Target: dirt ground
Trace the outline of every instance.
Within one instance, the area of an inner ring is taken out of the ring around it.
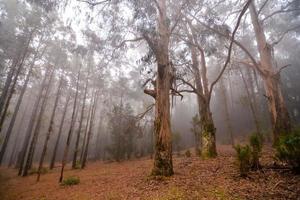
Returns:
[[[3,200],[98,200],[117,200],[121,199],[136,200],[166,200],[210,199],[300,199],[300,177],[287,170],[270,168],[273,162],[271,150],[265,148],[262,159],[263,169],[257,172],[251,172],[247,178],[240,178],[235,162],[234,152],[232,148],[228,146],[218,146],[219,155],[216,159],[204,160],[194,156],[187,158],[183,156],[180,157],[174,156],[174,165],[175,175],[169,178],[158,177],[154,178],[148,176],[153,162],[149,159],[144,159],[117,163],[89,162],[85,170],[66,170],[65,177],[76,176],[80,178],[80,184],[72,186],[62,186],[58,183],[59,173],[59,167],[41,176],[40,182],[36,184],[36,175],[32,175],[27,177],[18,177],[16,170],[8,169],[4,168],[0,169],[0,199]]]

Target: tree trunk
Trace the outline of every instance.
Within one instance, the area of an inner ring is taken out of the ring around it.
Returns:
[[[244,84],[247,96],[247,98],[249,102],[250,109],[253,117],[256,130],[257,134],[260,135],[261,133],[260,125],[259,122],[257,114],[254,103],[253,103],[247,82],[241,68],[239,68],[239,70],[241,74],[242,79]]]
[[[231,123],[229,111],[228,106],[228,102],[226,93],[226,89],[225,87],[223,78],[221,78],[220,83],[222,96],[223,96],[224,103],[224,107],[225,119],[227,127],[227,130],[229,134],[231,142],[231,144],[234,148],[235,143],[234,142],[234,137]]]
[[[28,174],[28,170],[32,168],[32,166],[35,150],[37,142],[39,135],[42,122],[42,118],[44,114],[45,109],[47,104],[49,94],[55,70],[54,67],[51,72],[49,80],[47,85],[45,94],[44,98],[42,102],[40,111],[38,115],[37,121],[33,134],[31,142],[29,148],[27,158],[23,172],[23,176],[27,176]]]
[[[5,120],[8,108],[10,104],[10,101],[12,97],[15,90],[15,87],[20,74],[23,68],[24,61],[26,57],[30,43],[31,42],[34,31],[33,31],[29,33],[29,35],[27,43],[25,44],[25,48],[23,52],[21,50],[20,52],[20,56],[21,56],[20,61],[18,58],[17,64],[19,61],[18,67],[12,71],[15,73],[11,74],[15,76],[9,79],[8,87],[7,89],[5,88],[3,95],[5,95],[3,98],[3,103],[2,100],[2,96],[0,99],[0,112],[1,116],[0,121],[0,132],[1,132],[3,124]],[[11,84],[11,79],[12,81],[12,86]],[[11,86],[9,89],[10,84]]]
[[[86,142],[88,133],[88,129],[90,121],[91,114],[92,110],[92,106],[91,105],[88,111],[88,114],[86,122],[86,125],[84,131],[84,136],[81,148],[80,163],[82,163],[83,162],[84,152]]]
[[[64,168],[66,164],[68,153],[71,141],[73,130],[75,123],[76,118],[75,115],[77,104],[78,92],[79,88],[80,74],[80,68],[78,74],[77,78],[76,89],[75,98],[73,106],[72,116],[71,119],[71,124],[68,133],[66,144],[64,151],[62,162],[62,166],[60,175],[59,182],[62,182],[63,178]]]
[[[172,155],[171,125],[170,124],[170,99],[169,92],[171,87],[173,76],[173,70],[170,64],[169,55],[169,45],[170,33],[169,26],[167,23],[168,20],[166,12],[166,0],[158,0],[159,13],[158,20],[158,34],[159,36],[155,50],[155,54],[157,62],[157,73],[156,86],[155,119],[154,126],[155,144],[154,165],[152,171],[152,175],[170,176],[174,174],[173,170]]]
[[[46,86],[46,80],[50,72],[50,70],[48,67],[47,70],[44,76],[39,93],[33,107],[33,111],[32,111],[28,127],[27,128],[25,137],[23,142],[22,149],[19,155],[18,156],[18,160],[20,160],[19,165],[20,165],[18,174],[19,176],[22,175],[23,171],[23,167],[27,151],[31,136],[32,131],[35,124],[35,119],[37,115],[40,102],[41,101],[43,92]]]
[[[201,156],[204,158],[208,158],[217,156],[216,143],[215,132],[216,134],[216,128],[215,128],[210,109],[210,99],[208,89],[208,84],[206,74],[206,64],[204,52],[202,48],[198,44],[197,47],[200,52],[201,62],[201,74],[200,72],[198,58],[197,60],[196,48],[191,46],[192,62],[193,62],[192,66],[195,78],[196,86],[196,91],[199,109],[200,120],[201,134]]]
[[[70,96],[69,94],[66,100],[66,102],[64,106],[63,114],[59,128],[58,135],[56,140],[55,145],[52,156],[50,164],[50,169],[53,169],[55,164],[56,156],[57,151],[58,147],[62,132],[63,127],[65,120],[66,115],[68,106],[70,100]]]
[[[88,77],[87,76],[86,85],[84,91],[83,104],[82,106],[80,119],[79,123],[79,127],[78,127],[76,140],[74,152],[73,156],[72,169],[75,169],[76,168],[77,156],[79,149],[80,133],[81,135],[82,124],[84,117],[85,106],[87,94],[88,81]]]
[[[23,86],[21,92],[14,110],[14,112],[9,124],[8,130],[7,130],[3,144],[1,149],[0,156],[0,165],[2,162],[2,160],[4,156],[6,149],[8,143],[11,136],[12,131],[15,123],[16,117],[17,119],[17,114],[18,114],[21,103],[22,103],[23,97],[27,88],[28,83],[30,78],[32,74],[33,68],[36,58],[36,54],[31,64]],[[0,126],[1,128],[1,124]]]
[[[46,154],[48,143],[48,142],[50,138],[51,133],[53,132],[53,128],[54,120],[56,112],[59,99],[61,95],[62,86],[63,82],[63,77],[61,76],[59,83],[57,92],[54,105],[51,116],[50,121],[50,122],[46,136],[42,152],[39,164],[37,175],[37,182],[39,181],[40,177],[41,170],[43,166],[44,158]]]
[[[280,74],[277,74],[272,61],[272,49],[271,45],[267,43],[264,31],[263,26],[258,17],[254,2],[252,2],[250,6],[250,12],[251,18],[255,33],[258,48],[260,56],[261,68],[264,73],[262,76],[264,83],[266,94],[268,101],[268,106],[271,117],[271,121],[273,132],[274,144],[277,144],[281,134],[287,134],[291,132],[291,123],[288,111],[285,102],[283,98],[282,93],[280,86]]]
[[[29,100],[26,105],[25,110],[22,114],[22,116],[19,124],[17,128],[16,134],[17,134],[14,141],[13,149],[11,153],[9,162],[8,167],[11,167],[15,161],[16,155],[19,149],[18,145],[20,142],[20,138],[21,134],[19,134],[21,131],[22,126],[24,122],[30,102]],[[17,168],[16,164],[15,167]]]
[[[97,107],[98,97],[99,96],[98,94],[99,90],[95,92],[95,94],[93,102],[91,114],[90,119],[89,129],[88,132],[86,145],[85,145],[83,157],[81,165],[82,170],[84,167],[85,169],[86,163],[88,152],[89,145],[91,137],[94,124],[94,120]]]

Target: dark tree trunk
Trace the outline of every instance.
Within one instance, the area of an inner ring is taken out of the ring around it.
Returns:
[[[40,160],[37,174],[37,182],[39,181],[40,177],[41,170],[43,166],[44,159],[46,154],[48,143],[49,140],[52,132],[53,132],[53,128],[54,120],[56,112],[59,99],[61,95],[61,93],[63,82],[63,77],[61,76],[59,83],[57,92],[54,105],[51,116],[50,121],[50,122],[46,136],[44,143],[44,144]]]
[[[79,122],[79,126],[77,131],[77,135],[76,139],[74,152],[73,156],[72,169],[75,169],[76,167],[77,160],[77,156],[79,149],[80,133],[81,135],[82,124],[84,117],[85,106],[87,94],[88,81],[88,77],[87,76],[86,85],[84,91],[83,103],[81,111],[80,121]]]
[[[80,74],[80,70],[79,70],[77,78],[76,89],[75,98],[73,106],[72,116],[71,119],[71,124],[68,133],[66,144],[64,151],[62,162],[62,166],[60,175],[59,182],[62,182],[63,178],[64,169],[66,164],[68,153],[71,141],[73,130],[75,123],[76,118],[75,114],[77,105],[78,92],[79,88]]]
[[[92,104],[89,109],[87,118],[86,123],[86,125],[84,131],[84,136],[81,148],[80,163],[82,163],[83,162],[84,152],[86,142],[88,133],[88,129],[90,121],[91,114],[92,110]]]
[[[16,117],[17,119],[17,114],[18,114],[21,103],[22,103],[23,97],[27,88],[28,83],[30,78],[32,74],[33,68],[36,58],[36,54],[31,64],[23,86],[19,97],[15,108],[14,111],[13,115],[9,124],[8,130],[7,130],[3,144],[1,149],[0,156],[0,165],[2,162],[2,160],[4,156],[6,149],[8,143],[11,136],[12,131],[15,123]],[[0,126],[1,128],[1,124]]]
[[[46,90],[44,98],[42,102],[40,111],[38,115],[37,121],[33,134],[31,142],[29,148],[27,158],[23,172],[23,176],[27,176],[28,174],[28,170],[32,168],[33,160],[36,146],[40,131],[42,120],[47,103],[48,99],[48,94],[49,96],[50,89],[52,82],[55,70],[54,67],[51,72],[49,80],[47,86],[46,85]]]
[[[50,68],[47,68],[47,70],[44,76],[39,93],[33,107],[33,111],[32,111],[28,127],[27,128],[25,137],[23,142],[21,151],[18,156],[18,160],[21,160],[17,163],[19,163],[19,170],[18,174],[19,176],[22,175],[23,171],[23,167],[27,151],[31,136],[31,134],[35,124],[35,119],[37,115],[40,102],[42,98],[43,91],[45,90],[46,86],[46,80],[49,75],[50,71]]]
[[[50,165],[50,169],[53,169],[55,164],[56,156],[57,151],[59,143],[61,136],[66,115],[68,106],[70,100],[70,96],[69,94],[66,100],[66,102],[64,106],[63,114],[59,128],[58,135],[56,140],[55,145],[52,156]]]
[[[94,120],[97,107],[98,97],[98,95],[99,89],[95,94],[92,107],[91,115],[90,119],[90,123],[87,137],[87,141],[85,146],[84,151],[82,162],[81,169],[85,168],[87,159],[88,152],[90,140],[92,135],[92,132],[94,124]]]

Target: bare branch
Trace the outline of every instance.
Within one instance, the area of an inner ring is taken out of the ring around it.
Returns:
[[[262,11],[264,7],[265,7],[269,0],[265,0],[265,1],[258,11],[257,15],[258,14],[259,15]]]
[[[215,80],[216,81],[213,81],[210,87],[209,94],[209,100],[210,100],[213,88],[218,81],[219,81],[225,70],[230,61],[231,57],[232,49],[234,41],[234,38],[237,31],[239,27],[239,25],[243,16],[247,10],[249,6],[252,1],[253,0],[248,0],[239,16],[235,27],[231,37],[231,41],[230,44],[226,61],[221,71]]]
[[[156,104],[152,104],[148,106],[145,111],[137,115],[135,118],[139,119],[139,120],[143,118],[146,114],[152,110],[155,105]]]
[[[272,17],[277,14],[287,13],[288,12],[299,11],[300,9],[300,8],[296,8],[294,9],[290,9],[284,10],[280,9],[282,10],[278,10],[272,13],[271,14],[266,16],[266,17],[261,20],[263,22],[268,19]]]
[[[235,44],[244,51],[251,60],[251,61],[254,65],[256,69],[260,72],[261,75],[264,75],[264,73],[255,59],[245,46],[241,44],[241,43],[234,39],[233,41],[234,43]],[[206,24],[202,22],[196,17],[194,15],[188,14],[199,23],[205,27],[206,28],[214,32],[219,35],[228,39],[230,39],[230,36],[227,35],[221,32],[214,28],[213,28]]]
[[[156,91],[155,90],[145,89],[144,88],[144,93],[149,95],[152,96],[155,100],[156,98]]]
[[[143,37],[139,37],[139,38],[130,39],[124,40],[119,44],[115,47],[119,48],[122,47],[124,45],[129,42],[136,42],[140,41],[144,39]]]
[[[300,25],[299,25],[297,26],[296,26],[286,30],[286,31],[282,33],[278,40],[272,43],[271,46],[275,46],[276,45],[280,42],[282,41],[282,40],[285,36],[285,35],[291,31],[293,31],[300,28]]]
[[[103,4],[112,1],[110,0],[106,0],[95,2],[87,0],[77,0],[77,1],[86,3],[93,7],[97,5]]]
[[[274,76],[278,76],[281,72],[282,70],[292,65],[290,64],[286,64],[288,65],[285,65],[278,70],[274,75]]]

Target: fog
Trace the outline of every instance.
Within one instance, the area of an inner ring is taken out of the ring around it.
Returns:
[[[259,38],[252,21],[254,17],[247,8],[239,23],[238,18],[246,1],[172,1],[167,1],[166,25],[169,29],[167,51],[160,40],[164,35],[158,31],[164,30],[157,21],[162,15],[157,17],[156,1],[76,1],[0,0],[0,79],[1,133],[0,137],[1,155],[1,165],[20,168],[21,173],[33,167],[49,165],[54,158],[56,167],[73,162],[73,167],[85,167],[85,162],[100,161],[121,161],[129,159],[152,158],[155,154],[158,140],[168,134],[168,125],[161,125],[165,129],[157,130],[160,117],[170,121],[165,124],[170,124],[172,149],[173,153],[193,149],[199,144],[200,150],[205,148],[195,135],[204,136],[206,119],[213,125],[212,138],[216,138],[216,145],[232,145],[245,142],[250,134],[260,132],[267,142],[271,142],[276,135],[276,128],[285,124],[276,124],[289,118],[289,125],[296,127],[300,121],[300,82],[300,32],[299,1],[266,1],[256,0],[256,5],[265,33],[267,48],[269,48],[271,66],[266,67]],[[164,61],[163,56],[167,56],[168,76],[161,81],[171,80],[167,90],[169,101],[165,104],[159,99],[165,86],[160,86],[159,78],[161,65],[160,60]],[[276,79],[271,91],[266,82],[270,73]],[[170,116],[160,111],[157,107],[163,105],[170,110]],[[288,117],[277,118],[287,107]],[[197,85],[196,69],[198,66],[200,85]],[[211,115],[213,119],[200,117],[204,113]],[[198,122],[193,124],[193,118],[198,115]],[[201,98],[206,99],[201,104]]]

